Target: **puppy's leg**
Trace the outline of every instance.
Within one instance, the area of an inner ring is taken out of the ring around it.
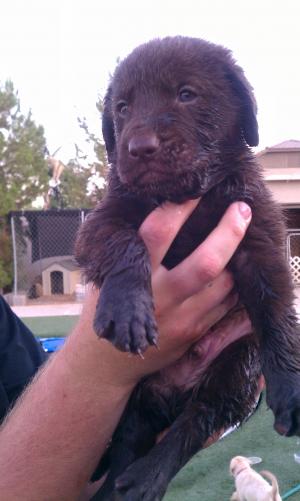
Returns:
[[[282,242],[276,236],[276,231],[271,235],[266,234],[266,228],[259,228],[258,223],[250,227],[246,239],[232,260],[231,267],[240,297],[246,308],[260,340],[262,367],[266,382],[267,392],[267,402],[275,415],[275,429],[280,433],[286,435],[300,434],[300,329],[293,305],[293,290],[288,265],[285,261],[282,250]]]
[[[107,498],[107,501],[113,500],[132,501],[159,501],[165,493],[169,483],[176,474],[192,456],[202,448],[206,440],[215,430],[216,414],[215,409],[199,404],[194,406],[190,405],[178,419],[174,422],[169,431],[159,443],[155,445],[147,455],[139,459],[129,466],[123,474],[117,478],[115,483],[116,489],[111,498]]]
[[[226,348],[223,355],[217,358],[208,369],[205,382],[194,392],[193,401],[187,404],[182,414],[178,417],[162,440],[152,448],[148,454],[131,464],[127,469],[115,482],[116,488],[113,499],[125,501],[157,501],[162,498],[171,480],[190,458],[204,446],[208,439],[219,433],[223,429],[244,421],[253,410],[257,399],[258,381],[260,373],[260,367],[257,361],[257,354],[255,342],[254,343],[249,336],[248,340],[240,340]],[[247,381],[241,394],[241,386],[236,382]],[[204,394],[206,401],[202,401]]]
[[[156,344],[157,330],[153,312],[153,304],[151,286],[151,270],[148,252],[142,240],[138,234],[137,229],[147,214],[147,210],[142,204],[124,197],[120,199],[108,196],[104,201],[94,212],[90,214],[80,230],[75,249],[76,258],[85,271],[87,279],[101,289],[100,297],[97,305],[94,323],[95,330],[98,335],[109,340],[120,350],[139,353],[145,350],[149,344]]]
[[[108,501],[114,490],[116,478],[125,471],[127,467],[131,464],[138,458],[146,454],[155,442],[156,434],[149,423],[142,418],[141,414],[137,411],[130,408],[125,413],[118,428],[113,436],[112,443],[109,453],[109,466],[107,478],[102,486],[92,499],[99,501]]]
[[[190,458],[203,447],[207,440],[222,430],[244,421],[253,410],[257,402],[258,380],[261,372],[257,357],[257,349],[256,342],[249,336],[228,346],[224,351],[211,365],[208,369],[205,379],[199,387],[194,388],[192,400],[187,403],[181,415],[174,421],[166,435],[147,454],[146,447],[143,453],[139,453],[140,458],[130,465],[115,481],[116,490],[107,497],[106,501],[118,500],[127,501],[147,501],[160,500],[164,494],[171,479]],[[161,419],[162,428],[158,429],[156,418],[154,425],[157,432],[169,425],[164,422],[164,412]],[[144,408],[145,420],[151,419],[149,414]],[[159,407],[155,415],[159,417]],[[242,393],[240,385],[244,383]],[[127,435],[123,438],[126,442]],[[145,436],[140,437],[145,440]]]
[[[230,499],[230,501],[241,501],[240,496],[239,498],[238,494],[236,490],[232,495]]]

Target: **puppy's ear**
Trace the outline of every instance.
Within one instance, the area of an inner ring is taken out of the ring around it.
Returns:
[[[244,137],[244,138],[249,146],[257,146],[259,142],[258,127],[256,116],[257,112],[257,106],[252,87],[251,86],[245,76],[243,71],[236,63],[227,73],[227,78],[229,79],[231,86],[235,93],[240,99],[242,108],[241,111],[241,125]]]
[[[115,148],[115,132],[113,120],[112,109],[112,90],[111,85],[108,89],[104,99],[104,102],[102,118],[102,132],[107,152],[108,160],[111,164],[113,155]]]

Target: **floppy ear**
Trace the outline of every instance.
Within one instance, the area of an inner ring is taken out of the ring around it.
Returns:
[[[241,101],[241,125],[245,141],[246,141],[249,146],[257,146],[259,142],[258,127],[256,116],[257,112],[257,106],[252,87],[251,86],[245,76],[243,71],[239,66],[234,64],[227,73],[227,76],[234,91],[239,97]]]
[[[102,132],[107,152],[108,160],[111,164],[113,155],[115,148],[115,132],[112,113],[112,99],[111,101],[112,90],[111,85],[107,91],[106,95],[104,99],[104,103],[102,117]]]

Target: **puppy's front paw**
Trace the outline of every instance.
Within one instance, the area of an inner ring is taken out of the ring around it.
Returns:
[[[276,374],[276,381],[267,384],[267,393],[266,400],[268,405],[274,413],[275,418],[274,427],[279,434],[287,436],[300,435],[300,373],[289,372],[286,374]]]
[[[98,336],[107,339],[116,347],[122,351],[128,351],[140,354],[146,350],[148,346],[157,344],[157,326],[154,318],[152,297],[148,290],[141,288],[130,288],[130,286],[125,287],[114,279],[107,279],[103,285],[97,307],[94,322],[94,327]]]

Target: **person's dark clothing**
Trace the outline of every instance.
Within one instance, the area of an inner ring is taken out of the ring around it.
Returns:
[[[29,329],[15,314],[6,302],[2,296],[0,296],[0,422],[21,392],[40,366],[47,359],[47,354]]]

